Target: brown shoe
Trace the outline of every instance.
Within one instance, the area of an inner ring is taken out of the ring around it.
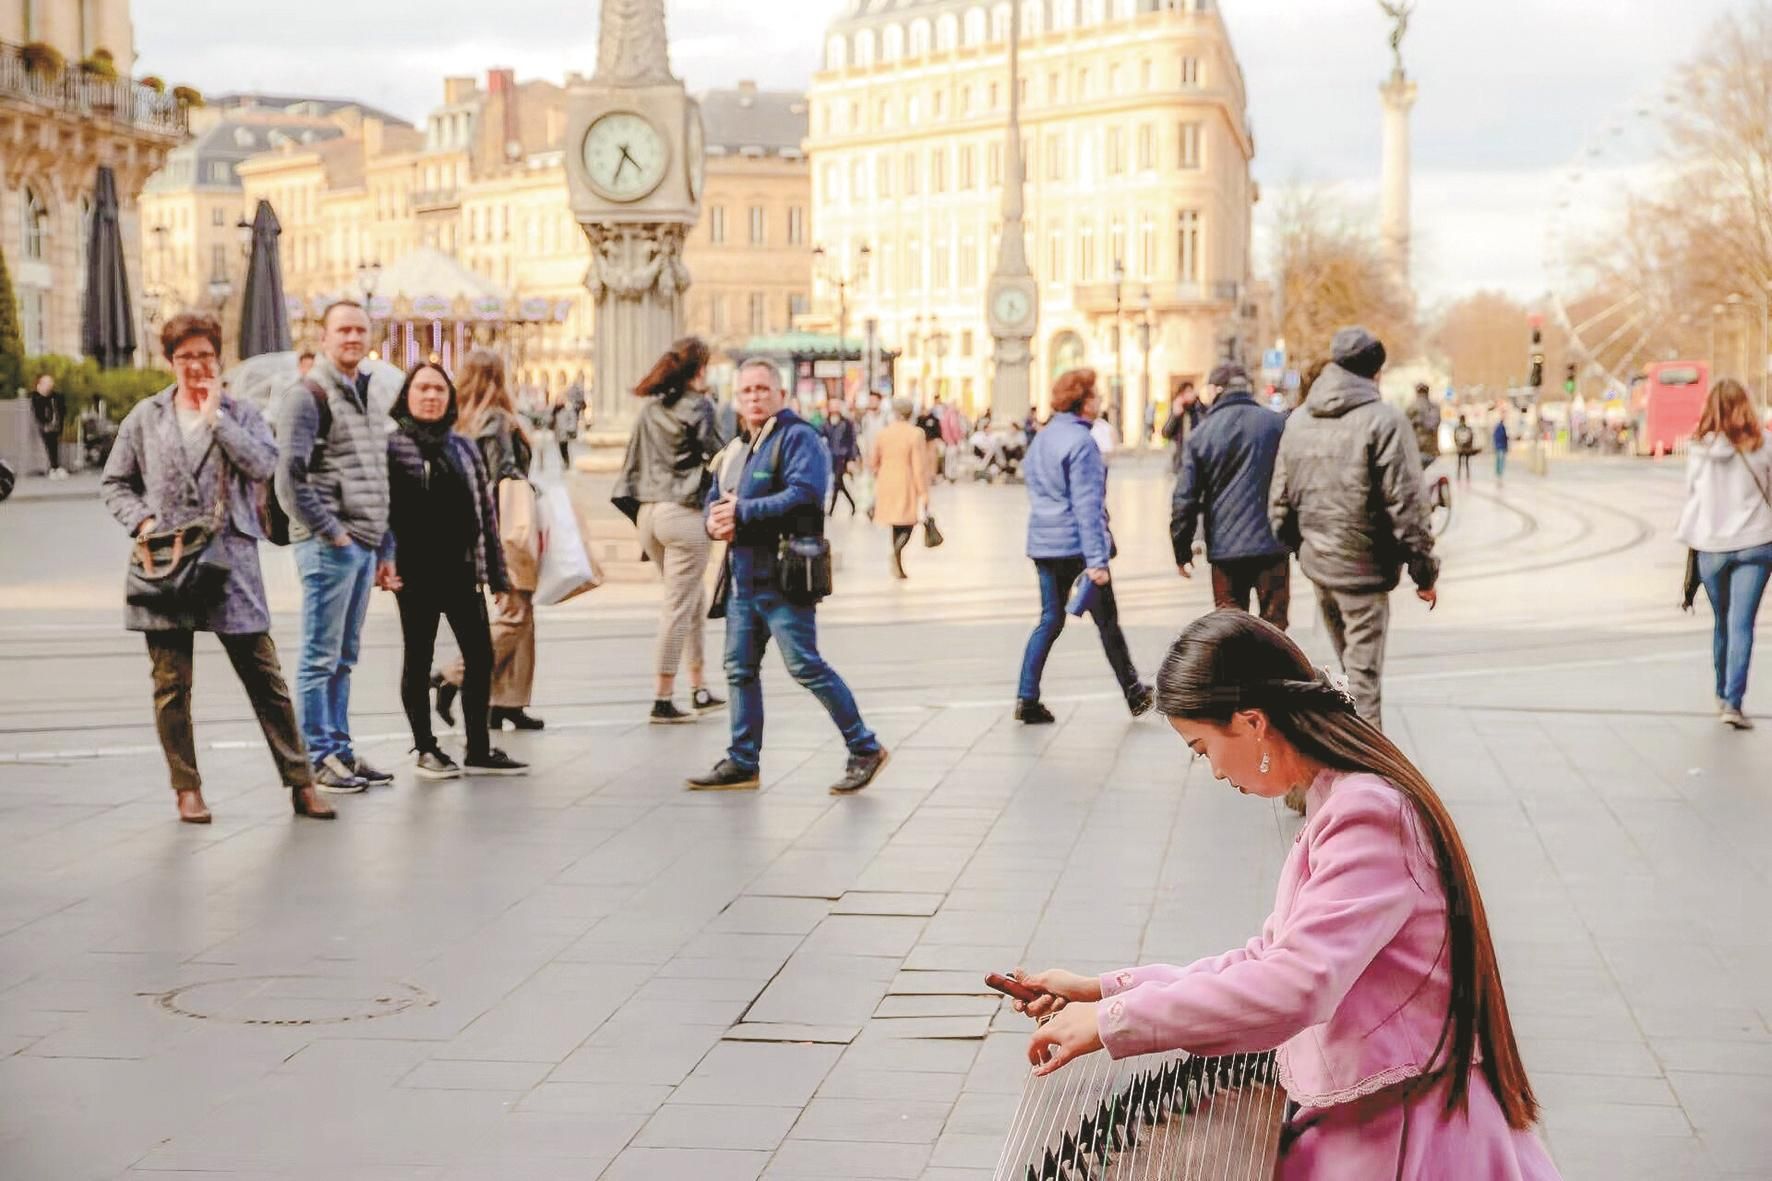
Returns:
[[[310,784],[305,786],[291,788],[291,796],[292,808],[295,815],[328,820],[336,818],[336,812],[322,799],[314,785]]]
[[[180,789],[177,793],[177,804],[180,822],[192,824],[210,824],[213,818],[203,799],[199,788]]]

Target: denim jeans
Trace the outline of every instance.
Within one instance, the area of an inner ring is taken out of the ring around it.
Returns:
[[[735,587],[727,608],[725,670],[731,694],[731,743],[727,758],[744,769],[753,771],[759,768],[764,724],[764,706],[759,667],[771,636],[778,641],[788,673],[819,700],[837,726],[851,755],[873,754],[881,748],[875,735],[864,723],[849,687],[817,651],[815,608],[788,603],[772,586]]]
[[[1714,611],[1713,653],[1716,695],[1734,709],[1740,710],[1744,699],[1754,639],[1755,618],[1769,578],[1772,574],[1772,543],[1738,551],[1698,553],[1698,572]]]
[[[1067,620],[1065,608],[1072,584],[1085,568],[1082,557],[1034,560],[1041,594],[1041,615],[1026,645],[1018,689],[1018,700],[1039,701],[1042,674],[1049,655]],[[1122,691],[1130,694],[1139,683],[1128,645],[1117,619],[1117,607],[1111,583],[1100,588],[1089,611],[1098,629],[1104,651]]]
[[[361,632],[373,584],[376,554],[356,541],[340,548],[323,539],[308,538],[293,546],[303,589],[302,646],[296,675],[298,712],[309,757],[316,766],[332,754],[349,761],[353,756],[348,722],[350,674],[359,656]]]

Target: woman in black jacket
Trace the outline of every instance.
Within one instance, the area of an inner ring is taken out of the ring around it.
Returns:
[[[431,779],[456,778],[463,770],[439,747],[430,725],[429,673],[440,618],[447,618],[463,657],[463,721],[466,740],[465,767],[470,774],[521,774],[528,768],[490,745],[488,731],[492,644],[482,585],[498,596],[509,592],[489,480],[477,447],[451,429],[457,417],[456,390],[441,367],[424,362],[411,370],[391,413],[399,428],[389,436],[390,525],[381,550],[377,584],[397,594],[404,648],[400,695],[413,733],[417,775]]]

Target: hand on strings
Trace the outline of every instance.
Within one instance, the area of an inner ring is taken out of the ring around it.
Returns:
[[[1038,1025],[1030,1041],[1028,1055],[1036,1077],[1049,1075],[1075,1059],[1103,1048],[1097,1022],[1097,1002],[1079,1002],[1070,1004]]]

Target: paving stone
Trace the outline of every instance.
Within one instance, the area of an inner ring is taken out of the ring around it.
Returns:
[[[399,1086],[423,1089],[523,1092],[534,1086],[549,1074],[555,1064],[503,1061],[465,1061],[434,1058],[421,1064],[399,1081]]]
[[[673,1101],[686,1104],[724,1104],[767,1107],[775,1106],[798,1107],[804,1105],[843,1052],[841,1047],[824,1045],[723,1042],[714,1048],[677,1091]]]
[[[934,914],[945,905],[942,893],[892,893],[848,891],[831,908],[831,913],[843,915],[874,915],[929,916]]]
[[[817,1097],[807,1104],[793,1132],[796,1139],[931,1144],[938,1139],[950,1108],[948,1103],[910,1100],[871,1099],[846,1099]]]
[[[888,995],[882,999],[874,1014],[875,1019],[898,1018],[993,1017],[999,1007],[1001,998],[996,996],[962,996],[936,994],[932,995]]]
[[[640,1147],[626,1148],[600,1175],[599,1181],[756,1181],[768,1161],[769,1153],[760,1151]]]
[[[921,1177],[931,1150],[925,1145],[882,1142],[859,1142],[789,1139],[782,1142],[764,1176],[831,1179],[882,1179],[886,1181],[899,1181]]]
[[[799,1107],[733,1106],[668,1102],[648,1120],[634,1141],[636,1145],[645,1147],[774,1150],[800,1115]]]
[[[844,1045],[853,1041],[860,1031],[861,1026],[820,1026],[793,1024],[777,1024],[754,1022],[744,1022],[732,1026],[723,1033],[723,1040],[759,1042],[805,1042]]]

